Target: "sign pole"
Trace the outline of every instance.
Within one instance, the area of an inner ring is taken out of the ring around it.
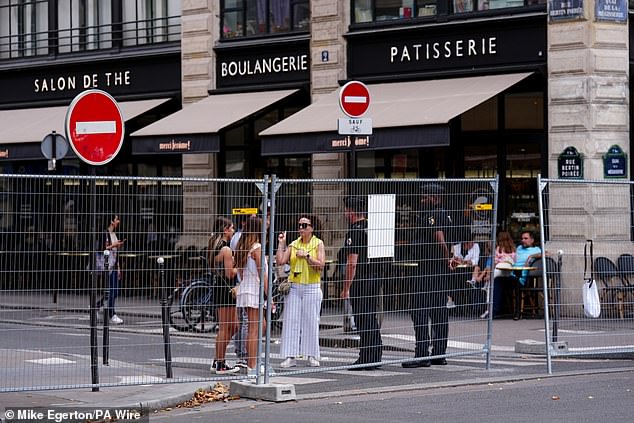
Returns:
[[[356,178],[356,151],[355,147],[356,141],[356,136],[352,135],[351,137],[350,135],[351,141],[350,151],[349,158],[349,174],[350,178]]]
[[[90,338],[91,372],[92,392],[99,392],[98,349],[97,314],[97,273],[95,252],[91,251],[90,259],[91,279],[90,302]],[[95,166],[91,166],[91,174],[92,178],[91,189],[91,210],[92,220],[91,224],[93,234],[97,239],[93,238],[93,250],[98,247],[98,243],[96,216],[96,170]]]

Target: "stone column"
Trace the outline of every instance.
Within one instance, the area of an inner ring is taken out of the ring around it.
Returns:
[[[567,146],[574,146],[584,157],[584,179],[604,180],[602,155],[614,144],[618,144],[629,157],[629,87],[628,82],[629,64],[628,23],[604,22],[595,20],[595,0],[584,0],[584,15],[581,19],[568,21],[550,21],[548,25],[548,67],[549,177],[558,178],[557,158]],[[585,239],[593,239],[595,243],[595,256],[604,255],[614,260],[619,253],[616,245],[629,245],[629,231],[615,231],[614,228],[629,228],[629,193],[623,188],[596,186],[592,188],[554,184],[549,191],[549,214],[548,218],[549,240],[545,248],[552,253],[563,249],[563,302],[580,304],[581,298],[581,273],[583,269],[583,247]],[[581,307],[570,307],[569,313],[580,314]]]
[[[214,0],[182,0],[182,97],[183,107],[207,97],[209,89],[214,88],[215,62],[212,47],[219,34],[219,2]],[[207,240],[205,234],[209,233],[212,222],[203,216],[214,214],[216,207],[215,200],[217,196],[215,184],[187,181],[183,186],[184,235],[179,244],[204,247]],[[208,178],[217,176],[216,154],[208,153],[182,155],[183,177]],[[194,236],[200,233],[204,236]]]
[[[322,96],[340,88],[339,81],[347,78],[346,67],[347,60],[346,49],[346,43],[343,35],[347,30],[350,20],[350,2],[334,0],[311,0],[311,86],[312,102],[317,101]],[[335,203],[334,200],[343,197],[345,187],[341,184],[318,184],[314,186],[316,198],[321,198],[320,202],[313,204],[313,211],[317,214],[325,217],[323,222],[324,228],[322,233],[328,259],[335,258],[338,250],[343,244],[343,234],[330,229],[345,227],[343,219],[343,205]],[[312,154],[312,178],[318,179],[325,178],[343,178],[347,176],[347,153],[334,153]],[[323,52],[327,52],[328,60],[324,61],[322,57]],[[330,198],[334,202],[324,202],[323,198]],[[331,296],[339,293],[330,293]]]
[[[310,46],[311,52],[311,91],[313,102],[318,100],[320,96],[339,89],[339,80],[346,79],[346,44],[343,36],[350,21],[350,2],[334,0],[312,0],[311,5],[311,29],[312,33]],[[338,178],[345,177],[346,155],[337,153],[327,153],[325,154],[314,154],[312,158],[312,178]],[[322,59],[324,51],[328,57],[327,62]]]

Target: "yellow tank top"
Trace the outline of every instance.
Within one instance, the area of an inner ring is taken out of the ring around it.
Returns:
[[[316,284],[320,283],[321,276],[321,272],[308,265],[307,260],[296,257],[296,250],[302,250],[316,258],[318,253],[317,251],[319,243],[321,240],[314,235],[308,243],[303,243],[301,237],[297,239],[290,244],[291,251],[290,262],[290,271],[289,280],[294,283],[305,284]]]

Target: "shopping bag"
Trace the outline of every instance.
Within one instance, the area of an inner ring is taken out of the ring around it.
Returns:
[[[593,244],[592,240],[587,240],[584,249],[584,281],[582,294],[584,311],[585,316],[592,318],[597,318],[600,316],[601,310],[598,289],[596,281],[592,278],[593,272]],[[589,268],[590,274],[586,274]]]
[[[583,301],[584,313],[587,317],[594,318],[600,317],[601,309],[598,290],[596,281],[589,279],[584,282],[583,289]]]

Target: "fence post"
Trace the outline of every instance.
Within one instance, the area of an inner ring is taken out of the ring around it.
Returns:
[[[109,303],[110,293],[109,286],[110,282],[109,267],[109,256],[110,252],[107,249],[103,251],[104,257],[104,273],[105,277],[103,301],[103,365],[109,365],[109,316],[110,310]]]
[[[170,339],[169,324],[169,313],[167,297],[167,289],[165,285],[164,268],[164,259],[162,256],[157,258],[157,262],[160,270],[160,298],[162,322],[162,326],[164,346],[164,350],[166,373],[166,378],[170,379],[173,377]]]

